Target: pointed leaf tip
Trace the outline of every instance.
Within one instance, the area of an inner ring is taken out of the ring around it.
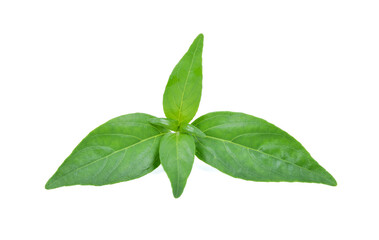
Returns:
[[[337,182],[333,176],[329,173],[330,175],[330,180],[327,184],[331,186],[337,186],[338,185]]]
[[[198,158],[221,171],[234,177],[249,180],[267,182],[279,182],[283,181],[292,182],[308,182],[325,184],[336,187],[337,183],[333,176],[317,163],[302,145],[294,138],[284,131],[262,119],[247,114],[231,112],[215,112],[204,115],[191,123],[207,135],[203,138],[197,138],[196,147]]]
[[[177,192],[173,193],[174,198],[177,199],[182,195],[183,191],[179,192]]]
[[[48,190],[56,188],[51,184],[51,179],[49,179],[45,185],[45,189]]]
[[[171,183],[172,191],[174,197],[179,198],[182,194],[184,190],[186,183],[191,171],[193,165],[195,153],[195,142],[192,136],[182,133],[176,132],[178,133],[167,133],[162,139],[160,143],[159,150],[159,155],[162,166],[168,177]]]
[[[200,103],[202,88],[202,59],[203,39],[203,35],[199,34],[193,42],[187,51],[172,71],[165,89],[163,100],[163,106],[166,117],[172,119],[176,120],[180,123],[189,123],[195,115],[198,109]]]
[[[168,130],[161,127],[157,127],[150,124],[149,120],[156,117],[147,114],[139,113],[134,113],[117,117],[101,125],[84,138],[62,164],[55,173],[48,181],[45,186],[46,189],[55,189],[63,186],[82,185],[90,185],[99,186],[132,180],[143,176],[149,173],[159,166],[158,152],[160,139]]]

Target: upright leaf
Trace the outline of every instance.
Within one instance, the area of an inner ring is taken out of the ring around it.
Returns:
[[[169,78],[163,97],[163,104],[164,112],[167,118],[178,120],[179,124],[190,122],[195,115],[199,106],[202,88],[202,60],[203,36],[201,33],[194,41],[187,52],[175,67]]]
[[[154,170],[160,164],[158,153],[160,139],[167,131],[162,128],[151,125],[148,120],[156,117],[146,114],[137,113],[120,116],[107,122],[94,130],[87,136],[86,136],[59,168],[46,184],[46,189],[51,189],[63,186],[78,185],[102,185],[115,183],[134,179],[142,176]]]
[[[205,133],[206,137],[197,139],[196,145],[198,158],[221,171],[234,177],[250,180],[259,181],[267,181],[310,182],[321,183],[333,186],[337,184],[334,178],[322,167],[316,162],[300,143],[284,131],[262,119],[241,113],[227,112],[214,112],[205,115],[194,121],[193,124]]]
[[[173,192],[174,197],[176,198],[180,197],[185,187],[187,179],[191,171],[194,160],[195,150],[195,143],[193,137],[189,135],[177,132],[178,133],[168,133],[165,135],[163,137],[160,144],[159,151],[160,158],[162,165],[170,180]]]

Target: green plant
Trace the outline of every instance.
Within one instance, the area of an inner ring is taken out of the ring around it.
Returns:
[[[214,112],[203,115],[190,124],[197,111],[200,102],[202,87],[202,58],[203,36],[201,33],[194,41],[187,52],[175,67],[168,81],[163,98],[163,104],[164,112],[167,118],[157,118],[148,114],[138,113],[124,115],[113,119],[100,126],[87,135],[72,152],[46,184],[46,189],[54,189],[62,186],[79,185],[102,185],[111,184],[138,178],[151,172],[161,164],[170,179],[174,197],[177,198],[182,194],[193,165],[195,155],[204,162],[231,176],[247,180],[270,182],[311,182],[337,186],[336,181],[327,171],[316,162],[300,143],[284,131],[262,119],[247,114],[232,112]]]

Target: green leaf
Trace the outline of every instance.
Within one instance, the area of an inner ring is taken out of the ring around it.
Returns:
[[[166,118],[151,118],[150,120],[149,118],[149,123],[150,123],[155,126],[164,127],[162,128],[168,129],[173,131],[177,131],[179,127],[179,124],[177,120],[170,119]]]
[[[205,137],[206,136],[201,130],[194,126],[190,124],[182,124],[180,127],[179,131],[183,133],[185,133],[189,134],[193,136],[201,137]]]
[[[204,115],[192,123],[207,135],[205,138],[198,138],[196,142],[197,156],[206,163],[231,176],[247,180],[260,181],[270,181],[277,182],[281,181],[294,182],[308,182],[321,183],[333,186],[337,185],[335,179],[322,167],[316,162],[300,143],[284,131],[262,119],[241,113],[227,112],[215,112]]]
[[[170,180],[173,192],[174,197],[176,198],[180,197],[186,185],[187,179],[190,174],[194,160],[195,150],[195,144],[194,140],[192,136],[177,132],[178,133],[168,133],[165,135],[163,137],[160,144],[159,151],[160,158],[162,165]]]
[[[126,181],[138,178],[154,170],[160,164],[158,152],[160,139],[167,131],[162,128],[153,126],[147,121],[154,117],[148,114],[136,113],[121,116],[113,119],[107,122],[94,130],[87,136],[86,136],[59,168],[46,184],[46,189],[51,189],[63,186],[78,185],[103,185]]]
[[[202,62],[203,36],[201,33],[194,41],[187,52],[175,67],[169,78],[163,97],[163,104],[164,112],[167,118],[175,119],[179,121],[179,124],[183,123],[189,123],[195,115],[199,106],[202,88]]]

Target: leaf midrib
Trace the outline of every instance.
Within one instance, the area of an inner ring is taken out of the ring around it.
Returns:
[[[272,155],[258,150],[250,147],[227,140],[215,137],[210,136],[206,136],[205,138],[209,138],[217,140],[224,142],[230,143],[235,145],[249,149],[254,151],[268,156],[278,160],[282,161],[300,168],[310,172],[313,174],[315,173],[319,174],[323,174],[322,173],[314,172],[306,168],[296,164],[283,159],[277,157]]]
[[[176,156],[177,172],[177,184],[175,192],[175,195],[177,195],[179,190],[180,182],[180,171],[178,151],[179,151],[178,144],[179,139],[178,141],[179,134],[177,132],[176,134],[175,138],[176,152]]]
[[[181,114],[181,113],[183,102],[184,95],[188,80],[190,73],[192,69],[193,64],[198,47],[200,41],[198,41],[195,49],[193,55],[191,62],[191,63],[185,82],[184,87],[182,93],[180,105],[179,110],[178,120],[180,124],[181,122],[181,118],[180,120]]]
[[[71,173],[72,172],[77,171],[90,165],[104,159],[108,158],[108,157],[117,153],[131,148],[143,142],[145,142],[149,140],[160,136],[165,134],[166,133],[161,133],[157,135],[155,135],[153,136],[142,140],[138,142],[128,146],[124,148],[122,148],[113,152],[108,155],[102,157],[84,165],[74,169],[68,172],[63,175],[59,176],[59,178],[53,181],[55,182],[60,178],[64,177]]]

